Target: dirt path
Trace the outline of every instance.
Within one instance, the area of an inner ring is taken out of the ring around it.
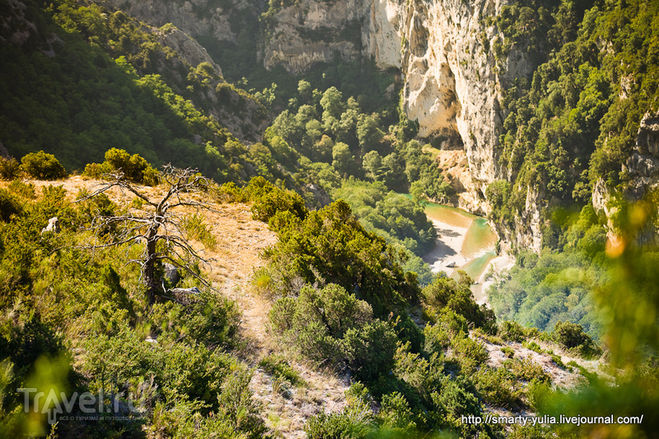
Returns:
[[[205,215],[217,242],[215,250],[205,252],[216,261],[208,270],[209,277],[221,292],[237,302],[242,312],[241,332],[246,345],[243,351],[246,360],[254,366],[266,355],[278,352],[278,347],[267,331],[270,302],[254,293],[250,282],[254,271],[265,263],[260,256],[264,248],[276,243],[276,237],[264,223],[253,220],[248,206],[241,204],[218,205],[219,212],[211,212]],[[257,367],[250,385],[255,397],[262,404],[267,425],[280,435],[289,438],[305,438],[303,428],[308,418],[323,411],[329,412],[340,411],[345,405],[345,393],[349,384],[328,373],[321,373],[294,361],[289,361],[307,385],[279,392],[273,385],[272,377]]]

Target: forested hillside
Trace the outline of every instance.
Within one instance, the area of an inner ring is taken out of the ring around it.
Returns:
[[[237,1],[93,0],[0,0],[0,437],[445,438],[654,437],[659,400],[657,371],[659,200],[659,3],[638,0],[382,1],[358,0]],[[462,252],[474,223],[491,240],[469,257],[482,262],[482,269],[470,279]],[[613,422],[526,423],[535,416],[616,416]],[[89,411],[75,401],[62,405],[70,395],[91,395],[112,408]],[[432,207],[452,210],[464,222],[453,228],[428,213]],[[460,256],[438,268],[436,254]]]

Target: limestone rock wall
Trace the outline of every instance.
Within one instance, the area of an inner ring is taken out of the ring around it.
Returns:
[[[364,14],[364,5],[362,0],[338,0],[334,1],[312,0],[299,0],[291,5],[269,13],[264,21],[262,49],[258,55],[267,69],[280,65],[291,73],[300,73],[306,71],[315,63],[331,62],[336,58],[347,60],[356,60],[361,54],[361,37]]]
[[[237,8],[246,8],[250,6],[246,1],[236,1],[219,2],[211,0],[105,0],[99,2],[110,6],[114,9],[120,9],[128,14],[155,26],[161,26],[167,23],[172,23],[193,37],[204,35],[210,35],[219,40],[232,41],[236,38],[231,26],[231,12]]]
[[[501,83],[506,77],[526,74],[528,68],[523,58],[512,52],[510,57],[502,63],[506,71],[500,72],[493,54],[489,49],[496,38],[500,38],[493,26],[487,26],[485,18],[496,16],[503,3],[495,0],[478,0],[467,2],[461,0],[417,1],[399,3],[393,0],[370,0],[364,49],[382,67],[401,67],[403,80],[403,104],[409,118],[419,122],[421,137],[443,137],[456,148],[465,148],[474,185],[471,189],[477,191],[472,203],[477,203],[482,196],[486,186],[498,176],[497,163],[497,150],[498,136],[504,116],[501,109]]]

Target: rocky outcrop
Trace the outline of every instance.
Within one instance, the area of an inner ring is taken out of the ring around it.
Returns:
[[[659,111],[653,114],[648,112],[644,116],[641,121],[637,135],[636,144],[632,154],[623,166],[623,171],[629,179],[629,183],[626,189],[626,194],[629,199],[636,200],[641,200],[649,190],[659,187]]]
[[[446,0],[431,2],[414,1],[403,4],[390,0],[371,0],[365,28],[364,49],[380,67],[401,67],[403,82],[403,104],[409,118],[419,122],[419,135],[423,137],[438,137],[444,140],[445,147],[464,148],[475,190],[479,192],[471,199],[482,202],[486,186],[497,177],[497,142],[503,118],[500,102],[502,86],[501,82],[507,78],[527,74],[530,67],[513,49],[508,58],[498,64],[489,48],[498,37],[493,26],[487,26],[484,18],[495,16],[503,3],[491,0],[481,0],[466,2],[459,0]]]
[[[622,170],[626,177],[627,183],[624,189],[624,197],[630,201],[638,201],[642,199],[651,191],[659,191],[659,112],[653,113],[647,112],[641,120],[633,152],[623,165]],[[608,236],[610,240],[617,240],[613,219],[614,215],[618,212],[617,207],[610,203],[612,195],[604,180],[600,179],[594,184],[591,200],[593,207],[607,218]],[[646,228],[640,232],[638,239],[642,242],[658,241],[659,237],[659,224],[648,224]]]
[[[361,54],[362,23],[364,18],[364,5],[362,0],[342,0],[332,1],[310,0],[300,0],[284,8],[268,11],[264,17],[265,27],[263,31],[264,38],[259,56],[267,70],[280,65],[293,74],[307,71],[313,64],[330,62],[337,58],[345,60],[356,60]]]
[[[105,0],[99,2],[110,6],[114,9],[120,9],[132,16],[158,27],[171,23],[193,37],[210,36],[219,41],[234,41],[236,37],[231,25],[231,13],[236,9],[246,9],[252,6],[247,1],[223,2],[220,6],[217,1],[209,0],[141,0],[137,1],[125,0]]]
[[[172,49],[178,54],[191,66],[197,66],[202,63],[208,63],[213,69],[217,76],[222,76],[222,71],[220,67],[208,53],[206,49],[202,46],[196,40],[185,33],[175,26],[171,25],[165,25],[156,30],[156,33],[160,43]]]

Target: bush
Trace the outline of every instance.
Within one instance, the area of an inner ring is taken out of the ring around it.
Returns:
[[[217,241],[215,237],[209,229],[202,215],[196,214],[187,215],[182,222],[182,227],[186,234],[188,239],[191,238],[200,242],[213,251],[217,245]]]
[[[474,376],[474,382],[476,387],[479,392],[488,403],[495,406],[515,410],[519,408],[521,404],[519,392],[515,390],[515,384],[511,375],[505,369],[501,368],[496,369],[484,368],[477,372]]]
[[[126,150],[115,148],[110,148],[105,154],[105,160],[114,170],[123,172],[125,177],[131,181],[142,184],[153,185],[157,183],[157,173],[144,158],[137,154],[130,155]]]
[[[361,328],[348,330],[345,335],[344,342],[346,355],[348,359],[348,363],[356,378],[367,383],[373,382],[377,378],[389,371],[393,367],[397,338],[395,333],[389,324],[376,319],[375,321]]]
[[[541,354],[545,352],[544,351],[535,341],[526,341],[522,343],[523,346],[533,351]]]
[[[305,427],[305,431],[307,435],[308,439],[356,439],[365,438],[369,430],[369,426],[352,418],[348,413],[334,413],[330,414],[322,413],[309,419]]]
[[[22,213],[22,207],[19,201],[14,196],[4,189],[0,189],[0,219],[3,221],[8,222],[11,218],[12,215],[16,215]]]
[[[484,306],[479,306],[474,300],[469,287],[471,281],[468,277],[457,281],[444,275],[438,275],[433,282],[422,290],[423,302],[427,312],[431,318],[437,319],[439,314],[445,309],[450,310],[462,316],[475,325],[489,331],[494,324],[495,320],[493,312]]]
[[[269,314],[271,329],[285,340],[291,343],[307,358],[317,362],[337,366],[345,361],[357,378],[367,382],[372,382],[380,375],[391,369],[396,348],[397,337],[392,326],[388,323],[374,319],[371,307],[365,301],[359,300],[340,286],[332,283],[321,289],[306,286],[301,289],[298,298],[283,297],[276,301]]]
[[[519,323],[512,321],[505,321],[500,324],[498,329],[498,333],[500,337],[507,341],[522,342],[526,337],[526,333],[523,327]]]
[[[416,423],[414,420],[414,415],[410,408],[409,404],[403,395],[397,391],[389,394],[383,395],[381,402],[380,411],[378,415],[383,427],[407,430],[416,429]]]
[[[451,342],[452,353],[460,365],[462,373],[467,375],[474,372],[488,360],[489,356],[484,346],[480,343],[468,337],[456,337]]]
[[[8,190],[17,195],[23,198],[29,199],[31,200],[36,198],[36,194],[35,187],[33,183],[26,183],[20,180],[13,180],[7,187]]]
[[[384,240],[365,231],[354,216],[346,203],[337,201],[321,209],[309,212],[302,221],[289,212],[280,212],[270,220],[270,227],[276,229],[279,239],[278,243],[266,251],[272,278],[280,291],[295,291],[299,288],[300,280],[312,284],[316,282],[337,284],[369,303],[376,315],[382,316],[401,311],[408,302],[413,302],[418,294],[418,285],[413,276],[406,276],[401,266],[402,253],[387,245]]]
[[[249,183],[245,190],[253,204],[252,209],[253,218],[260,221],[267,222],[277,213],[286,211],[290,212],[298,218],[302,219],[307,215],[307,210],[304,201],[301,196],[294,192],[278,188],[266,180],[262,177],[254,177]]]
[[[552,333],[552,339],[567,349],[585,356],[592,356],[600,354],[601,350],[597,347],[591,338],[586,334],[581,325],[569,322],[557,322]]]
[[[258,365],[275,378],[280,378],[285,380],[292,385],[296,386],[306,384],[300,376],[298,372],[293,369],[285,358],[280,355],[272,354],[263,358]]]
[[[441,353],[449,347],[452,339],[460,336],[464,337],[467,333],[468,329],[468,325],[466,319],[462,316],[452,311],[448,310],[440,314],[436,323],[426,325],[424,329],[425,343],[425,351],[432,352]]]
[[[518,380],[522,380],[526,382],[530,382],[534,380],[545,383],[550,383],[551,379],[549,375],[544,372],[542,367],[529,359],[512,359],[504,361],[503,366],[511,372]]]
[[[0,156],[0,179],[7,180],[12,180],[18,177],[20,172],[20,166],[18,162],[15,158],[7,158]]]
[[[230,347],[235,343],[234,339],[238,329],[240,313],[235,303],[228,299],[203,290],[189,305],[181,305],[172,301],[154,305],[151,316],[151,320],[156,328],[169,338],[178,340],[189,339],[203,343],[210,347]]]
[[[113,172],[121,172],[126,179],[135,183],[148,185],[152,186],[157,185],[159,180],[158,173],[146,160],[138,154],[130,155],[126,150],[115,148],[111,148],[105,152],[105,161],[102,163],[93,163],[86,165],[83,175],[93,178],[103,178],[104,176]]]
[[[26,154],[21,160],[20,169],[32,178],[43,180],[53,180],[66,177],[66,171],[54,155],[39,151],[40,152]]]
[[[513,358],[515,353],[513,349],[507,346],[505,346],[501,348],[502,353],[508,358]]]

